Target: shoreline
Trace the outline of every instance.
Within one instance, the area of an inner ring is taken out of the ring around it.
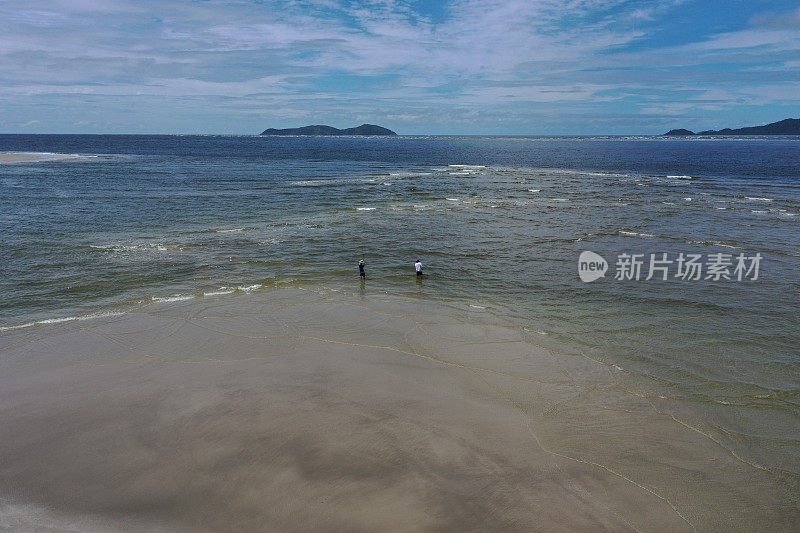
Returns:
[[[77,160],[92,159],[99,156],[84,154],[74,154],[43,152],[20,152],[12,151],[10,152],[0,152],[0,164],[6,164],[10,165],[14,164],[63,161],[68,160]]]
[[[0,498],[16,503],[14,520],[30,526],[46,507],[62,519],[98,521],[129,529],[203,530],[269,528],[287,530],[337,526],[346,529],[571,529],[636,530],[748,529],[766,524],[786,527],[798,522],[798,510],[790,503],[795,481],[756,469],[631,391],[623,372],[583,356],[555,352],[533,343],[521,327],[489,312],[409,297],[284,288],[210,298],[154,303],[122,314],[0,333],[0,425],[10,430],[0,442]],[[30,506],[31,516],[20,516],[19,505]]]

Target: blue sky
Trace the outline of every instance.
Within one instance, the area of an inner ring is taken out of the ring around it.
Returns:
[[[256,133],[268,127],[289,127],[319,122],[345,128],[366,122],[384,125],[402,134],[655,134],[677,126],[698,129],[761,124],[800,114],[800,1],[726,0],[453,0],[449,1],[399,0],[1,0],[0,5],[0,133]]]

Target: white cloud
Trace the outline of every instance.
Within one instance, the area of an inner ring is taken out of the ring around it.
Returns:
[[[163,98],[202,102],[206,114],[214,106],[289,119],[313,115],[338,116],[346,109],[359,116],[382,112],[393,120],[409,122],[442,110],[465,118],[473,107],[478,116],[491,115],[511,120],[515,106],[529,114],[569,104],[572,111],[594,105],[595,113],[603,113],[603,104],[623,99],[634,102],[634,112],[671,114],[734,104],[790,101],[791,72],[798,62],[789,56],[800,47],[800,35],[791,24],[800,13],[756,16],[747,28],[699,38],[695,43],[636,51],[625,47],[650,36],[653,28],[680,0],[646,2],[627,0],[452,0],[441,17],[432,17],[413,10],[410,3],[398,0],[378,0],[367,3],[330,0],[211,1],[202,3],[171,0],[155,3],[130,0],[5,0],[0,6],[0,111],[10,98],[31,98],[30,107],[51,95],[60,101],[73,95],[92,95],[101,103]],[[715,71],[713,65],[735,63],[761,72]],[[714,90],[719,91],[713,102],[707,100]],[[768,66],[780,57],[783,65]]]

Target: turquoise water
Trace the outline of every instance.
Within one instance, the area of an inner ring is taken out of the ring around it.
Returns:
[[[396,138],[302,138],[130,136],[0,136],[0,151],[23,150],[87,155],[67,161],[0,166],[0,241],[3,251],[0,318],[2,328],[44,327],[38,322],[118,311],[164,299],[204,298],[288,285],[324,285],[345,290],[378,291],[468,303],[475,312],[495,313],[521,324],[536,341],[561,352],[579,353],[620,367],[632,386],[668,412],[677,414],[754,463],[792,477],[800,472],[800,360],[798,322],[800,247],[800,138],[733,139],[400,137]],[[614,262],[621,253],[762,254],[758,280],[614,280]],[[577,276],[578,255],[588,249],[606,257],[611,269],[606,278],[587,284]],[[413,261],[420,257],[428,275],[420,281],[413,274]],[[356,265],[364,257],[368,278],[361,288]]]

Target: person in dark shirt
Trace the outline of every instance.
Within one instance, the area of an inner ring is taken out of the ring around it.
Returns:
[[[361,259],[358,264],[359,272],[360,277],[363,279],[365,278],[365,268],[364,261],[365,260]]]

